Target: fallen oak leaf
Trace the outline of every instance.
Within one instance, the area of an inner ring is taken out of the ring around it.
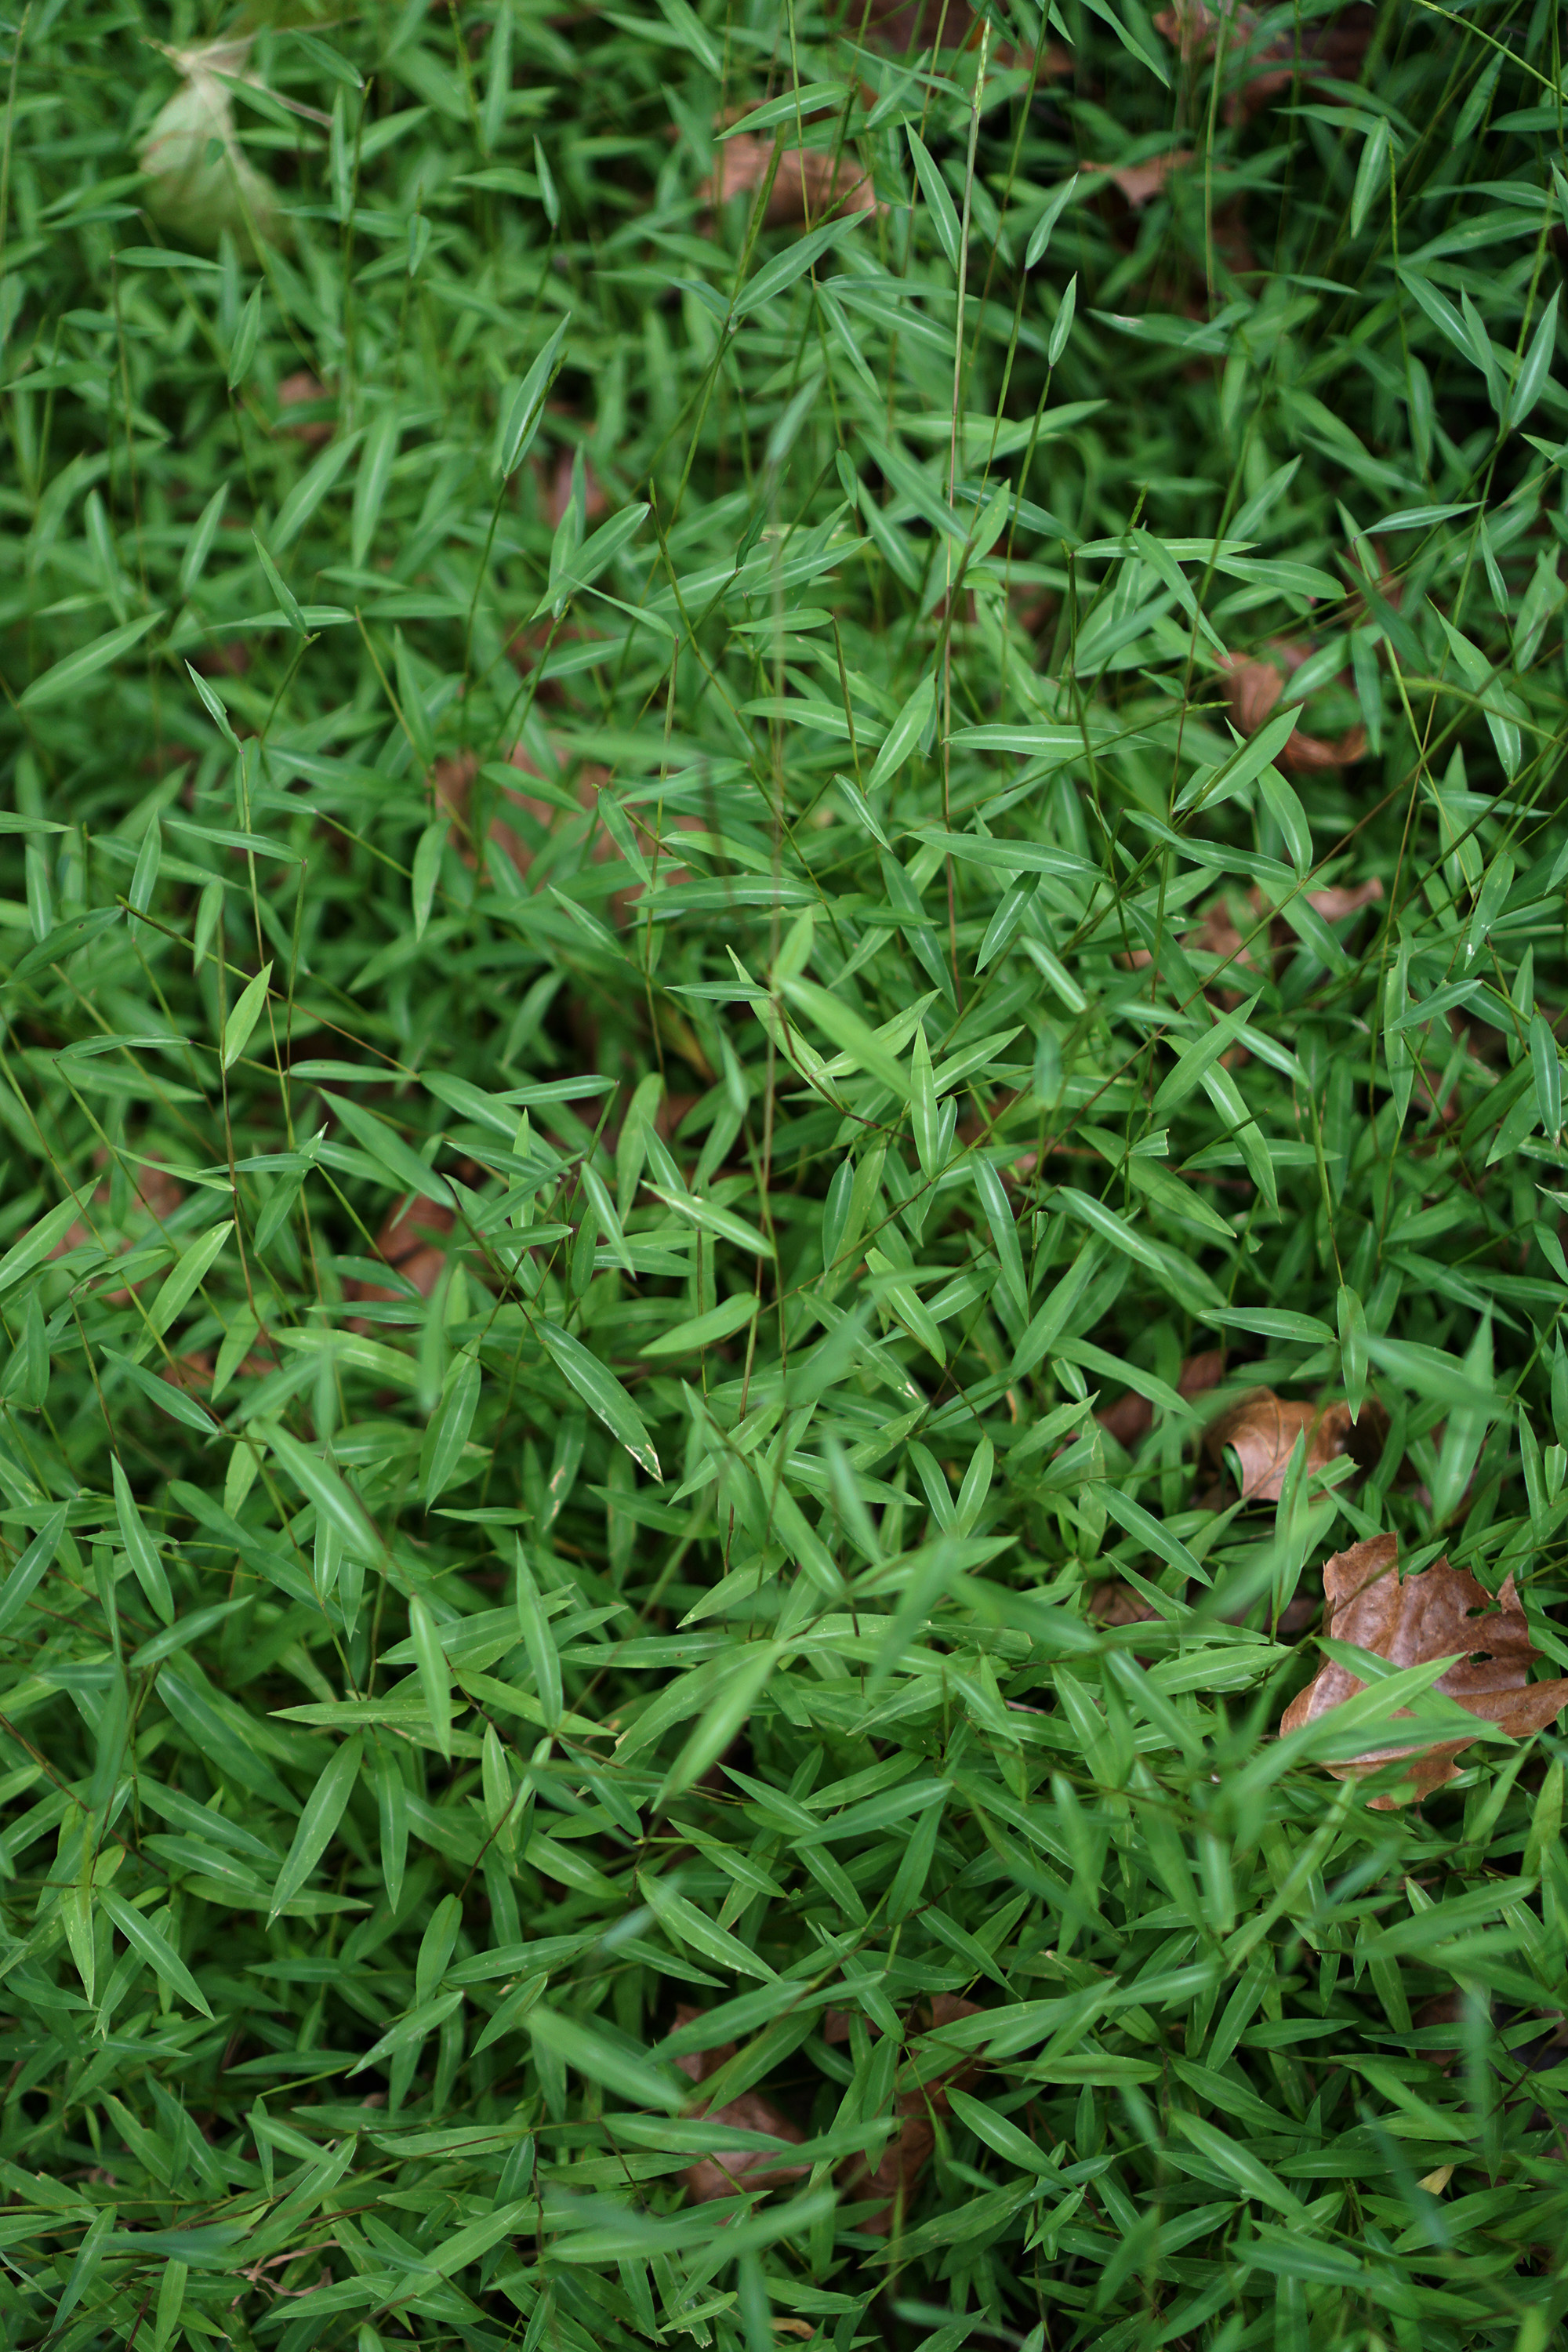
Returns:
[[[1553,1722],[1568,1700],[1568,1678],[1530,1683],[1529,1671],[1542,1654],[1534,1647],[1510,1573],[1495,1597],[1444,1558],[1418,1575],[1398,1578],[1398,1536],[1389,1533],[1371,1538],[1330,1559],[1323,1567],[1328,1638],[1363,1650],[1400,1669],[1450,1656],[1456,1661],[1434,1686],[1464,1708],[1515,1738],[1527,1738]],[[1390,1745],[1325,1768],[1342,1780],[1363,1775],[1403,1758],[1408,1760],[1407,1788],[1369,1801],[1376,1809],[1392,1810],[1458,1777],[1454,1758],[1471,1741],[1461,1736],[1416,1752]],[[1284,1712],[1280,1735],[1291,1733],[1353,1696],[1366,1685],[1348,1668],[1331,1658]]]

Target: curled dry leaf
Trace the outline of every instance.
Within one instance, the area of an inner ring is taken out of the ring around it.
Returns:
[[[214,248],[226,230],[243,253],[254,257],[257,239],[277,244],[282,221],[276,189],[249,162],[236,134],[231,91],[222,76],[259,83],[259,77],[247,71],[252,38],[248,36],[187,48],[162,48],[181,76],[180,87],[157,114],[140,149],[138,160],[146,182],[147,209],[168,228],[195,245]]]
[[[1203,1452],[1216,1469],[1224,1469],[1226,1448],[1235,1451],[1240,1467],[1242,1499],[1258,1502],[1279,1499],[1293,1450],[1300,1435],[1306,1432],[1306,1463],[1309,1473],[1322,1469],[1342,1454],[1352,1454],[1365,1466],[1380,1452],[1385,1418],[1380,1406],[1364,1404],[1358,1421],[1342,1399],[1323,1406],[1280,1399],[1271,1389],[1258,1388],[1247,1392],[1208,1426],[1203,1441]]]
[[[1384,1533],[1328,1559],[1323,1570],[1328,1635],[1405,1668],[1450,1655],[1456,1662],[1435,1685],[1466,1709],[1517,1738],[1528,1737],[1553,1722],[1568,1700],[1568,1680],[1529,1681],[1530,1667],[1540,1661],[1510,1573],[1494,1599],[1466,1571],[1454,1570],[1445,1558],[1420,1574],[1398,1578],[1398,1538]],[[1394,1794],[1372,1799],[1373,1805],[1388,1811],[1457,1777],[1454,1759],[1470,1741],[1462,1736],[1415,1753],[1389,1745],[1327,1768],[1340,1779],[1355,1777],[1407,1756],[1407,1786]],[[1286,1710],[1279,1729],[1288,1734],[1347,1700],[1365,1686],[1350,1670],[1330,1660]]]
[[[781,152],[763,215],[766,226],[797,224],[816,226],[832,215],[875,211],[877,201],[872,182],[849,155],[812,149]],[[702,182],[697,193],[700,204],[710,207],[759,189],[767,182],[777,140],[742,131],[716,144],[714,174]]]
[[[1285,680],[1308,658],[1308,649],[1281,641],[1266,649],[1268,657],[1230,656],[1220,665],[1223,684],[1234,724],[1244,736],[1254,734],[1273,711],[1284,690]],[[1355,764],[1366,755],[1366,730],[1357,725],[1336,742],[1307,734],[1299,727],[1278,755],[1276,763],[1282,772],[1296,773],[1321,772]]]
[[[693,2203],[732,2196],[739,2190],[755,2191],[801,2178],[811,2167],[782,2161],[765,2150],[722,2150],[699,2159],[681,2176]],[[796,2145],[804,2139],[801,2130],[760,2094],[752,2090],[710,2112],[706,2119],[716,2125],[763,2134]],[[731,2042],[708,2051],[684,2055],[674,2062],[694,2083],[701,2084],[734,2056],[737,2045]],[[700,2008],[681,2004],[676,2011],[677,2030],[706,2014]]]

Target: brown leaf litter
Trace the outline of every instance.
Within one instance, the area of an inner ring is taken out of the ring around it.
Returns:
[[[1553,1722],[1568,1700],[1568,1679],[1530,1682],[1530,1668],[1540,1661],[1510,1573],[1495,1597],[1444,1558],[1418,1575],[1398,1577],[1398,1536],[1385,1532],[1331,1558],[1323,1569],[1329,1637],[1371,1653],[1400,1669],[1450,1656],[1456,1661],[1434,1685],[1471,1713],[1516,1738],[1529,1737]],[[1454,1758],[1471,1742],[1463,1736],[1416,1752],[1386,1745],[1327,1769],[1341,1780],[1357,1777],[1407,1756],[1406,1788],[1370,1801],[1378,1809],[1392,1810],[1458,1777]],[[1330,1659],[1284,1712],[1280,1734],[1292,1732],[1349,1699],[1366,1685],[1349,1670]]]
[[[433,775],[437,799],[453,816],[453,840],[470,866],[476,862],[476,849],[468,818],[479,766],[473,753],[438,762]],[[575,821],[556,803],[521,790],[503,790],[499,798],[534,827],[547,833],[556,824]],[[489,838],[507,856],[521,878],[527,878],[537,851],[520,828],[495,814],[489,824]],[[600,793],[609,780],[609,770],[586,761],[578,767],[575,791],[584,812],[595,811]],[[624,926],[643,896],[643,886],[636,881],[613,895],[608,905],[613,920]],[[596,826],[590,852],[591,863],[600,863],[618,854],[605,829]],[[540,777],[540,769],[520,744],[509,754],[509,763],[521,773]],[[702,818],[680,812],[670,821],[676,831],[699,832],[706,830]],[[662,876],[674,884],[690,879],[688,870],[662,859]],[[652,845],[645,841],[645,852],[651,868],[654,863]]]
[[[739,2189],[756,2190],[801,2178],[811,2167],[784,2162],[764,2150],[723,2150],[699,2159],[681,2176],[693,2203],[735,2195]],[[797,2145],[805,2138],[798,2127],[759,2092],[750,2091],[709,2114],[706,2119],[716,2125],[755,2132]],[[680,2071],[700,2085],[734,2057],[738,2045],[732,2042],[707,2051],[684,2055],[674,2062]],[[677,2007],[674,2025],[678,2031],[707,2013],[699,2007],[683,2004]]]
[[[877,2209],[858,2224],[867,2234],[888,2235],[897,2212],[908,2205],[936,2147],[936,2122],[951,2114],[948,2092],[969,2087],[983,2069],[979,2058],[963,2058],[942,2069],[935,2077],[895,2097],[899,2126],[873,2168],[862,2159],[851,2159],[840,2179],[842,2194],[858,2202],[877,2200]],[[931,2030],[981,2012],[982,2005],[951,1993],[933,1996],[927,2011]],[[825,2039],[848,2039],[848,2015],[830,2011],[825,2022]]]
[[[1278,640],[1265,647],[1263,656],[1229,655],[1220,666],[1222,682],[1235,726],[1245,736],[1252,736],[1274,712],[1287,682],[1309,657],[1310,648],[1290,641]],[[1357,725],[1336,742],[1306,733],[1299,726],[1277,756],[1275,763],[1284,773],[1306,774],[1341,769],[1359,762],[1367,753],[1365,728]]]
[[[981,2071],[980,2060],[963,2057],[925,2084],[897,2096],[898,2127],[874,2168],[853,2158],[841,2168],[840,2188],[846,2198],[877,2208],[858,2225],[871,2235],[888,2235],[897,2209],[908,2203],[935,2149],[935,2120],[950,2114],[948,2090],[968,2085]],[[805,2176],[810,2166],[791,2163],[766,2150],[722,2150],[699,2159],[681,2176],[693,2203],[780,2185]],[[713,2124],[758,2132],[798,2146],[805,2137],[795,2125],[759,2092],[751,2091],[709,2113]],[[936,1995],[922,2013],[921,2030],[931,2030],[980,2012],[981,2005],[952,1994]],[[734,2056],[737,2045],[731,2042],[674,2062],[695,2084],[706,2081]],[[830,2044],[848,2042],[851,2032],[850,2012],[829,2008],[824,2019],[824,2037]],[[676,2010],[677,2031],[706,2012],[684,2003]],[[873,2037],[881,2030],[868,2020]]]
[[[1133,210],[1141,210],[1163,192],[1172,173],[1194,163],[1195,151],[1175,147],[1129,166],[1093,162],[1083,163],[1079,168],[1085,173],[1103,175],[1120,191]]]
[[[818,225],[829,217],[876,211],[877,198],[871,179],[850,154],[814,149],[786,149],[780,152],[763,215],[764,226]],[[710,210],[736,196],[751,194],[766,184],[781,139],[740,131],[716,143],[714,173],[701,183],[697,192],[699,203]]]
[[[374,1242],[374,1253],[426,1298],[432,1295],[447,1259],[446,1243],[456,1220],[449,1207],[422,1196],[387,1213]],[[388,1303],[402,1299],[407,1294],[394,1286],[353,1279],[344,1282],[345,1297],[354,1301]]]
[[[295,419],[286,414],[292,409],[313,409],[331,401],[333,394],[313,373],[301,369],[282,379],[278,385],[279,419],[276,430],[295,436],[310,447],[323,445],[332,437],[333,423],[315,415]]]
[[[129,1204],[127,1227],[117,1242],[116,1255],[124,1255],[147,1236],[148,1225],[160,1227],[174,1213],[184,1197],[183,1189],[174,1178],[158,1168],[143,1166],[137,1174]],[[84,1219],[75,1219],[47,1256],[56,1259],[94,1239]],[[128,1306],[140,1284],[104,1294],[102,1303],[111,1306]],[[110,1201],[111,1188],[107,1181],[96,1184],[91,1198],[93,1207],[106,1207]],[[101,1146],[94,1153],[95,1164],[103,1165],[108,1156]]]
[[[1387,1421],[1382,1406],[1364,1403],[1358,1420],[1343,1399],[1321,1405],[1282,1399],[1266,1386],[1247,1391],[1206,1428],[1202,1453],[1216,1471],[1226,1472],[1226,1449],[1235,1452],[1241,1474],[1241,1499],[1257,1502],[1279,1500],[1297,1439],[1305,1432],[1307,1472],[1320,1471],[1340,1456],[1351,1453],[1363,1467],[1376,1462]]]
[[[1094,1419],[1129,1452],[1137,1445],[1153,1426],[1153,1406],[1148,1399],[1131,1390],[1111,1406],[1095,1413]],[[1222,1349],[1203,1351],[1182,1361],[1176,1386],[1180,1395],[1187,1401],[1215,1387],[1224,1376],[1226,1359]]]
[[[1224,111],[1227,124],[1234,126],[1301,83],[1326,79],[1350,83],[1359,77],[1375,25],[1374,10],[1359,3],[1342,10],[1335,22],[1294,27],[1261,47],[1252,48],[1259,25],[1258,12],[1243,5],[1213,11],[1203,0],[1178,0],[1153,17],[1155,27],[1189,66],[1213,58],[1218,45],[1220,24],[1224,22],[1226,58],[1239,58],[1239,83],[1226,97]]]

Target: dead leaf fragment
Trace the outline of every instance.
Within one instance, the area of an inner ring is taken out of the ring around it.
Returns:
[[[877,200],[871,180],[849,156],[811,149],[782,152],[763,214],[765,226],[819,225],[830,216],[876,211]],[[761,188],[769,177],[776,140],[742,131],[716,145],[714,175],[700,184],[698,202],[710,207]]]
[[[449,1235],[455,1221],[452,1210],[423,1196],[408,1202],[400,1212],[389,1212],[375,1239],[375,1254],[427,1299],[433,1293],[446,1261],[445,1236]],[[394,1302],[406,1296],[405,1292],[391,1286],[352,1280],[344,1283],[345,1295],[360,1301]]]
[[[301,369],[282,379],[278,385],[278,400],[280,414],[279,430],[289,434],[312,446],[322,445],[331,438],[333,426],[324,420],[314,417],[286,421],[282,413],[291,409],[309,407],[331,398],[329,391],[313,373]]]
[[[1279,1500],[1294,1446],[1303,1430],[1306,1433],[1306,1465],[1309,1473],[1323,1468],[1340,1455],[1350,1452],[1364,1463],[1380,1446],[1384,1417],[1380,1407],[1365,1405],[1359,1423],[1342,1399],[1322,1407],[1279,1398],[1271,1389],[1260,1388],[1248,1391],[1210,1424],[1205,1434],[1203,1451],[1216,1469],[1224,1470],[1226,1447],[1236,1452],[1242,1474],[1241,1494],[1244,1501]]]
[[[184,1197],[183,1187],[163,1169],[143,1165],[138,1173],[127,1213],[127,1226],[118,1242],[116,1255],[124,1255],[145,1235],[148,1223],[159,1227],[176,1211]],[[90,1234],[86,1221],[78,1218],[48,1254],[49,1260],[60,1257],[91,1239],[103,1240],[103,1234]],[[133,1287],[123,1287],[104,1295],[102,1303],[111,1306],[130,1305]],[[103,1207],[110,1203],[112,1192],[107,1181],[94,1186],[92,1206]],[[103,1165],[108,1156],[100,1146],[93,1154],[95,1165]]]
[[[1137,164],[1121,166],[1091,162],[1079,165],[1080,170],[1107,176],[1134,210],[1139,210],[1162,193],[1172,172],[1194,162],[1194,151],[1175,148],[1149,158]]]
[[[1359,4],[1345,9],[1337,23],[1296,27],[1245,56],[1258,36],[1258,11],[1242,5],[1215,11],[1202,0],[1180,0],[1153,17],[1155,27],[1190,66],[1215,55],[1220,22],[1225,21],[1226,58],[1241,56],[1239,86],[1229,92],[1225,106],[1226,121],[1234,126],[1300,82],[1326,76],[1349,84],[1357,80],[1375,23],[1373,10]]]
[[[1373,877],[1364,883],[1355,887],[1331,886],[1307,893],[1307,902],[1326,922],[1332,923],[1346,919],[1369,905],[1380,902],[1384,896],[1384,887],[1380,879]]]
[[[1150,1602],[1132,1587],[1120,1582],[1108,1582],[1089,1589],[1085,1599],[1086,1613],[1095,1622],[1108,1627],[1155,1621],[1158,1613]]]
[[[1384,1533],[1327,1560],[1323,1571],[1329,1637],[1364,1650],[1402,1669],[1448,1655],[1457,1661],[1434,1685],[1468,1711],[1517,1738],[1528,1737],[1553,1722],[1568,1700],[1568,1678],[1531,1683],[1529,1670],[1539,1659],[1510,1573],[1494,1599],[1469,1574],[1441,1559],[1419,1575],[1397,1576],[1398,1538]],[[1391,1810],[1457,1777],[1454,1759],[1470,1741],[1463,1737],[1415,1752],[1390,1745],[1326,1768],[1338,1779],[1351,1779],[1407,1756],[1406,1786],[1396,1793],[1370,1800],[1379,1809]],[[1365,1685],[1349,1670],[1330,1659],[1284,1712],[1280,1734],[1291,1732],[1353,1696]]]
[[[253,37],[247,36],[179,49],[156,42],[180,76],[180,86],[155,117],[139,150],[138,162],[145,179],[147,208],[166,226],[202,247],[215,248],[226,230],[248,259],[256,257],[256,240],[276,243],[285,224],[275,187],[249,161],[236,131],[230,83],[238,80],[260,87],[260,78],[248,66]]]
[[[1243,735],[1251,736],[1273,712],[1283,693],[1285,681],[1308,657],[1308,648],[1281,642],[1268,648],[1269,658],[1229,655],[1221,665],[1222,681],[1234,724]],[[1276,764],[1285,773],[1315,773],[1353,765],[1366,756],[1366,730],[1357,725],[1336,742],[1305,733],[1299,726],[1277,756]]]
[[[1094,1419],[1129,1452],[1152,1429],[1153,1404],[1135,1391],[1130,1391],[1111,1406],[1096,1413]],[[1177,1385],[1179,1394],[1186,1400],[1214,1388],[1225,1375],[1224,1350],[1207,1350],[1184,1360],[1180,1369]]]
[[[698,2159],[682,2176],[692,2203],[733,2196],[741,2189],[756,2190],[801,2178],[811,2169],[809,2166],[782,2162],[766,2150],[723,2150]],[[752,2090],[710,2112],[706,2119],[716,2125],[759,2133],[798,2145],[805,2135],[763,2096]],[[678,2058],[674,2063],[694,2082],[700,2084],[721,2069],[735,2053],[737,2045],[733,2042]],[[676,2010],[677,2031],[707,2013],[700,2008],[681,2003]]]
[[[453,839],[468,865],[475,864],[475,848],[468,815],[478,766],[473,753],[437,762],[433,778],[437,802],[454,816]],[[500,815],[491,817],[488,837],[510,861],[521,878],[529,876],[535,852],[523,832]],[[533,825],[548,833],[552,826],[576,821],[555,803],[521,791],[503,791],[499,798]],[[576,795],[584,813],[594,811],[610,771],[594,762],[583,762],[576,774]],[[608,905],[614,920],[623,925],[643,895],[643,885],[635,882],[612,895]],[[658,869],[660,879],[673,885],[690,879],[688,870],[673,862],[661,835]],[[596,827],[589,854],[595,864],[618,854],[606,830]],[[703,832],[704,819],[683,811],[668,820],[673,831]],[[524,774],[540,775],[540,770],[520,744],[509,754],[509,763]],[[645,836],[642,843],[650,866],[654,865],[654,844]]]
[[[916,2089],[900,2095],[895,2105],[900,2125],[873,2170],[862,2161],[851,2161],[840,2182],[845,2195],[856,2202],[879,2200],[878,2209],[858,2223],[868,2234],[888,2235],[899,2208],[907,2206],[935,2148],[935,2120],[951,2113],[948,2091],[969,2086],[982,2070],[980,2059],[961,2059]],[[983,2005],[952,1994],[938,1994],[930,2002],[930,2023],[932,2030],[981,2011]]]

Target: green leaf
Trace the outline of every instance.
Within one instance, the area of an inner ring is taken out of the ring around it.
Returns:
[[[0,1632],[10,1626],[52,1565],[67,1524],[68,1505],[60,1504],[46,1517],[40,1528],[10,1570],[0,1591]]]
[[[569,320],[563,317],[525,377],[511,386],[501,404],[492,461],[492,471],[502,479],[510,477],[521,463],[531,446],[542,416],[545,400],[556,373]]]
[[[322,1517],[332,1524],[346,1552],[357,1557],[379,1557],[382,1546],[367,1517],[333,1466],[309,1449],[274,1422],[259,1418],[251,1424],[252,1434],[271,1452]]]
[[[895,1055],[851,1006],[816,983],[802,979],[784,982],[782,993],[791,1006],[808,1014],[855,1066],[869,1074],[903,1101],[909,1100],[910,1081]]]
[[[303,1889],[337,1829],[357,1778],[362,1761],[362,1741],[357,1734],[342,1743],[319,1778],[301,1811],[290,1849],[278,1874],[271,1898],[269,1922]]]
[[[960,268],[962,226],[957,210],[940,170],[913,125],[906,125],[906,134],[919,183],[942,253],[955,272]]]
[[[149,1312],[149,1326],[152,1332],[159,1335],[166,1330],[204,1282],[234,1229],[231,1218],[214,1226],[185,1249],[161,1286]]]
[[[675,2114],[688,2102],[691,2088],[683,2076],[658,2066],[647,2054],[628,2051],[595,2027],[539,2004],[527,2014],[526,2029],[531,2040],[566,2065],[637,2107]]]
[[[974,1182],[999,1259],[1001,1287],[1007,1293],[1021,1320],[1026,1320],[1029,1313],[1028,1294],[1017,1230],[1012,1209],[994,1166],[978,1152],[970,1160]]]
[[[559,1370],[637,1463],[657,1482],[662,1478],[658,1457],[642,1421],[625,1388],[606,1366],[574,1336],[547,1321],[538,1326],[538,1335]]]
[[[481,1375],[478,1356],[466,1350],[456,1359],[427,1436],[426,1454],[422,1455],[420,1478],[422,1496],[427,1506],[434,1504],[458,1470],[473,1423],[480,1393]]]
[[[352,519],[351,561],[355,569],[363,569],[375,537],[403,428],[402,411],[395,404],[383,407],[369,428],[355,480]]]
[[[172,1623],[174,1613],[173,1596],[161,1558],[146,1528],[121,1462],[116,1454],[110,1462],[115,1499],[116,1517],[126,1554],[151,1606],[164,1625]]]
[[[393,1189],[432,1200],[448,1207],[457,1205],[449,1185],[392,1127],[348,1097],[323,1093],[323,1100],[366,1152],[379,1163]]]
[[[49,1257],[73,1224],[84,1217],[84,1202],[75,1195],[68,1195],[26,1232],[0,1260],[0,1293],[9,1287],[27,1273]]]
[[[704,1710],[661,1784],[654,1802],[661,1808],[691,1787],[726,1750],[747,1719],[784,1652],[781,1643],[762,1643],[749,1646]]]
[[[165,617],[159,609],[110,631],[38,675],[18,698],[17,708],[23,710],[41,709],[74,697],[91,678],[120,659]]]
[[[419,1682],[438,1748],[449,1761],[452,1750],[452,1685],[450,1670],[432,1617],[424,1599],[416,1592],[409,1601],[409,1625]]]
[[[794,240],[784,251],[755,272],[734,298],[731,313],[735,319],[744,318],[787,289],[865,220],[865,214],[851,213]]]
[[[1077,188],[1079,175],[1075,174],[1054,191],[1030,235],[1024,263],[1026,270],[1034,268],[1046,253],[1054,227]]]
[[[875,790],[887,782],[910,758],[934,716],[936,705],[936,679],[933,672],[921,681],[894,720],[881,746],[868,782],[868,789]]]
[[[211,2020],[213,2012],[196,1980],[164,1937],[128,1903],[116,1895],[110,1886],[95,1889],[95,1897],[134,1952],[176,1996]]]

